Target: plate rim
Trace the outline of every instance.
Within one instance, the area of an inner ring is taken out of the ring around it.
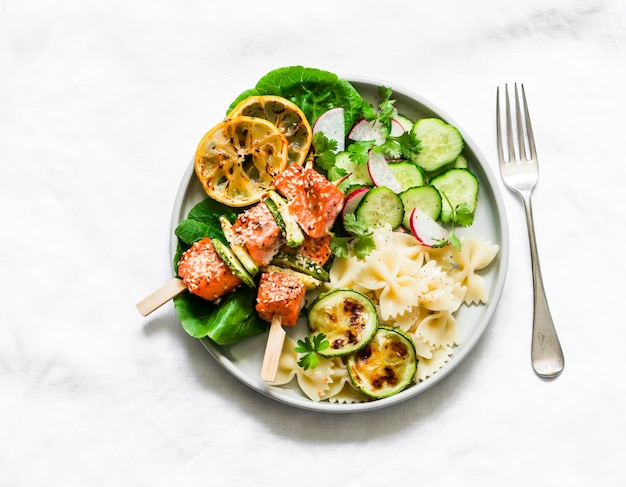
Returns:
[[[344,413],[363,412],[392,406],[416,397],[448,377],[472,352],[481,340],[492,320],[501,298],[508,270],[509,252],[509,244],[508,221],[503,196],[494,173],[488,163],[487,159],[474,141],[446,110],[419,94],[403,86],[376,78],[347,75],[337,75],[354,85],[367,85],[371,88],[382,86],[390,87],[394,95],[398,95],[421,105],[458,129],[461,133],[466,147],[470,148],[475,157],[488,184],[497,220],[494,224],[499,225],[500,242],[495,242],[499,247],[497,275],[493,283],[493,292],[482,319],[470,343],[464,342],[461,351],[454,353],[442,368],[425,380],[393,396],[377,400],[361,403],[338,404],[325,401],[317,402],[304,397],[299,400],[291,399],[276,392],[281,386],[271,386],[260,380],[250,380],[236,365],[221,352],[218,346],[205,337],[199,339],[211,356],[227,371],[242,383],[259,393],[278,402],[301,409],[319,412]],[[193,156],[181,179],[175,198],[170,224],[170,240],[169,251],[172,270],[177,246],[177,238],[174,231],[179,222],[187,216],[182,213],[195,176],[194,161]]]

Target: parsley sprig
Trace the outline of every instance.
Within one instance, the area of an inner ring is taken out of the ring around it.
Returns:
[[[298,340],[297,345],[294,350],[299,353],[303,354],[297,364],[305,370],[311,369],[315,369],[319,363],[319,359],[318,352],[327,348],[331,345],[327,339],[326,341],[326,334],[320,333],[313,336],[312,339],[308,336],[302,340]]]
[[[347,213],[344,218],[344,229],[353,235],[344,237],[334,236],[331,241],[331,249],[336,257],[349,258],[349,250],[351,244],[354,254],[361,259],[368,255],[375,247],[375,243],[372,236],[372,231],[364,220],[358,217],[353,213]]]

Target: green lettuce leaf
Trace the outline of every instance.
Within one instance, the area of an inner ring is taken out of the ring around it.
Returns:
[[[219,345],[228,345],[268,331],[269,324],[258,317],[254,304],[257,290],[243,286],[237,290],[226,295],[222,301],[217,305],[186,292],[174,297],[175,308],[184,329],[190,335],[197,338],[207,337]]]
[[[320,115],[331,108],[344,107],[346,131],[350,129],[359,116],[364,102],[362,98],[353,86],[333,73],[315,68],[299,66],[290,66],[276,69],[268,73],[259,80],[254,88],[247,90],[240,94],[230,106],[229,111],[241,101],[249,96],[256,95],[277,95],[289,99],[302,109],[312,126]]]
[[[175,267],[183,252],[195,242],[205,237],[209,237],[213,239],[218,239],[227,245],[227,241],[223,233],[219,220],[219,215],[224,215],[233,223],[236,219],[239,211],[235,209],[209,198],[207,198],[193,207],[185,220],[181,221],[174,231],[179,240],[176,254],[174,258]]]

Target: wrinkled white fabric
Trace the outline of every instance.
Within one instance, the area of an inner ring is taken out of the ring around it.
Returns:
[[[626,477],[622,457],[626,442],[622,348],[626,338],[623,315],[622,203],[625,168],[622,145],[625,101],[626,5],[620,0],[527,0],[505,3],[492,0],[426,2],[323,1],[294,6],[278,1],[237,4],[188,0],[178,2],[152,1],[4,0],[0,2],[0,220],[2,227],[0,333],[0,481],[1,487],[64,486],[351,485],[498,486],[577,485],[619,485]],[[317,67],[341,74],[385,80],[419,93],[449,113],[482,150],[493,171],[497,172],[494,113],[497,84],[525,82],[539,153],[542,174],[534,199],[537,237],[548,297],[567,360],[564,375],[549,383],[536,378],[530,366],[532,294],[527,234],[521,202],[500,184],[509,220],[510,262],[502,299],[490,325],[472,354],[447,379],[409,401],[373,412],[338,415],[296,409],[265,397],[235,379],[180,327],[170,302],[146,319],[139,316],[134,303],[171,278],[169,220],[179,182],[203,134],[223,116],[232,99],[271,69],[295,64]]]

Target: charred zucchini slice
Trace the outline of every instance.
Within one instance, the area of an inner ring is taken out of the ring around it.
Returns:
[[[351,289],[334,289],[318,297],[312,304],[308,313],[309,327],[312,335],[324,333],[331,346],[318,353],[326,357],[332,357],[350,354],[364,347],[378,329],[378,317],[372,301],[365,295]]]
[[[368,396],[377,399],[383,398],[396,394],[404,389],[412,383],[417,369],[418,360],[412,339],[403,331],[396,328],[381,326],[369,342],[361,349],[348,358],[347,365],[350,378],[354,386]]]
[[[229,246],[216,239],[212,239],[212,243],[216,251],[231,271],[236,276],[248,286],[252,288],[257,287],[252,277],[233,252]]]

